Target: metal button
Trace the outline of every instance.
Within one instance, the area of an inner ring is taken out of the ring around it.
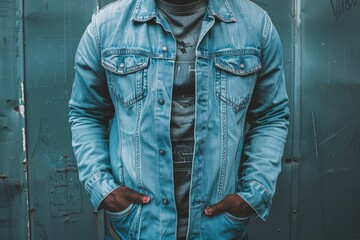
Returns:
[[[126,67],[125,66],[125,64],[124,63],[120,63],[119,67],[122,68]]]
[[[164,205],[168,205],[169,204],[169,200],[165,198],[162,200],[162,202]]]
[[[165,52],[169,49],[165,46],[163,46],[162,49],[163,52]]]
[[[158,101],[158,102],[160,105],[164,105],[165,104],[165,100],[162,98],[161,97]]]
[[[162,150],[159,150],[160,155],[165,155],[166,151],[165,153],[165,150],[161,149]]]
[[[243,68],[241,69],[245,68],[245,64],[243,63],[241,63],[240,66],[240,68]]]

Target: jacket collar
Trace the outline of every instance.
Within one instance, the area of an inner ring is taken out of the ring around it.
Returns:
[[[136,4],[132,16],[132,20],[140,22],[146,22],[156,17],[158,13],[158,10],[156,6],[155,0],[136,0]],[[235,22],[236,20],[231,7],[228,0],[209,0],[208,9],[209,14],[213,16],[226,23],[231,22]]]

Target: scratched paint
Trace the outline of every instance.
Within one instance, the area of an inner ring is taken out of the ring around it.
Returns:
[[[308,230],[298,232],[297,239],[360,239],[360,232],[357,220],[360,216],[360,192],[355,189],[360,189],[360,72],[359,64],[360,60],[360,31],[359,27],[360,17],[360,9],[355,0],[345,1],[339,0],[315,2],[310,0],[303,0],[302,34],[303,44],[302,54],[301,111],[302,121],[301,125],[302,157],[300,164],[301,173],[299,187],[299,197],[300,208],[298,212],[298,228]]]

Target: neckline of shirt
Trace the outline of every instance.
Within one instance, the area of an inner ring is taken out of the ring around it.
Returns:
[[[179,14],[183,15],[192,14],[204,9],[205,8],[207,7],[208,0],[198,0],[194,2],[185,4],[170,3],[163,0],[156,0],[157,6],[163,11],[169,12],[175,14]]]

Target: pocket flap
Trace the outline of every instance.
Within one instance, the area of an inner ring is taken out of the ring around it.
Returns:
[[[135,72],[143,69],[147,67],[149,61],[149,57],[148,56],[132,54],[125,54],[123,55],[108,55],[102,58],[102,64],[104,68],[114,73],[121,75],[123,75]]]
[[[215,63],[216,67],[234,74],[239,75],[247,75],[256,72],[261,69],[260,54],[258,50],[233,50],[231,51],[227,51],[217,52],[215,55]]]

